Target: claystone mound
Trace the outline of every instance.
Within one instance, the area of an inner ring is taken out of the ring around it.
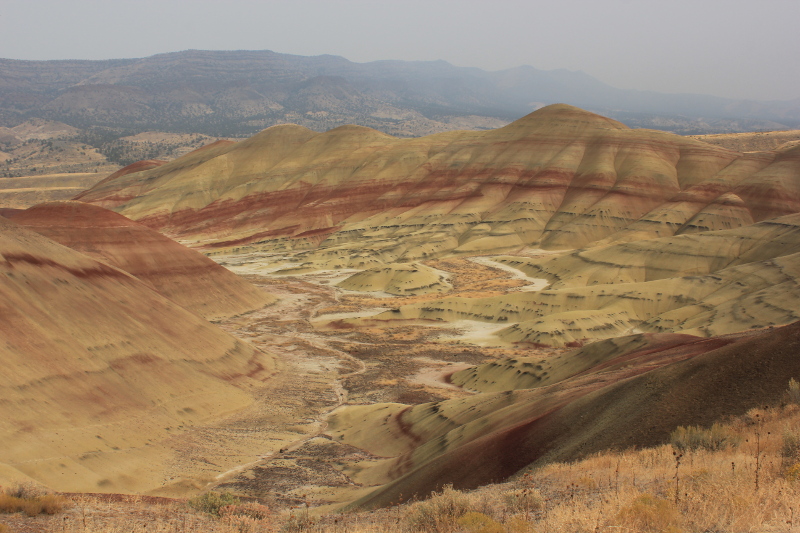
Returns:
[[[153,230],[112,211],[96,206],[79,202],[53,202],[35,206],[23,212],[14,214],[14,222],[37,232],[59,243],[115,266],[137,277],[180,305],[210,320],[215,320],[250,311],[272,302],[274,298],[199,253],[177,243]]]
[[[344,443],[355,437],[363,447],[392,457],[372,467],[371,471],[359,472],[360,479],[386,482],[354,503],[354,507],[388,506],[403,494],[425,495],[449,483],[463,490],[505,479],[527,466],[555,461],[573,461],[607,449],[652,446],[665,443],[677,425],[709,425],[725,416],[740,416],[754,407],[779,403],[784,397],[789,380],[800,372],[800,322],[783,327],[721,339],[693,339],[687,336],[685,345],[675,338],[661,346],[641,346],[620,353],[592,372],[578,374],[551,388],[485,393],[466,398],[395,409],[391,403],[373,416],[355,416],[363,421],[356,434],[332,421],[334,432]],[[395,435],[402,446],[396,450],[382,449],[388,435]],[[371,440],[361,437],[372,433],[376,436]]]
[[[61,491],[146,491],[161,486],[164,467],[171,455],[168,442],[176,431],[247,406],[254,400],[247,389],[272,375],[276,361],[235,338],[153,290],[143,282],[124,271],[56,243],[39,234],[0,218],[0,339],[0,357],[4,370],[0,375],[0,450],[3,476],[30,478]]]
[[[485,132],[452,132],[414,139],[398,139],[364,127],[344,126],[321,134],[290,125],[272,127],[243,142],[192,153],[160,167],[111,179],[82,195],[80,200],[107,206],[166,233],[199,239],[206,245],[224,248],[250,245],[257,249],[300,252],[297,260],[358,269],[368,254],[384,263],[407,262],[455,253],[495,253],[530,246],[552,249],[572,249],[607,241],[628,241],[737,227],[800,211],[800,150],[788,148],[776,151],[741,153],[671,134],[646,130],[632,130],[617,122],[567,105],[553,105],[539,110],[503,128]]]
[[[419,263],[407,264],[395,263],[371,268],[355,274],[336,284],[343,289],[368,292],[373,291],[379,291],[395,295],[411,295],[448,292],[452,287],[441,274],[431,268]]]

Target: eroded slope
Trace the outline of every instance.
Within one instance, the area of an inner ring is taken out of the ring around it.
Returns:
[[[532,246],[551,249],[574,249],[608,239],[625,241],[731,228],[800,211],[800,190],[796,176],[800,167],[800,153],[796,149],[744,154],[670,134],[645,130],[630,130],[620,123],[563,104],[546,107],[505,127],[486,132],[453,132],[415,139],[397,139],[364,127],[345,126],[320,134],[295,126],[274,126],[241,143],[187,156],[157,168],[106,181],[78,199],[113,208],[129,217],[187,241],[229,249],[303,252],[293,258],[315,266],[364,268],[380,263],[405,262],[453,253],[486,253]]]
[[[333,421],[334,436],[388,458],[364,470],[354,469],[353,475],[363,483],[381,486],[358,501],[356,505],[368,507],[389,505],[403,494],[426,494],[450,482],[463,489],[503,479],[531,464],[574,460],[601,450],[655,445],[664,442],[677,425],[708,425],[724,416],[739,415],[756,406],[780,402],[789,379],[800,371],[800,329],[797,323],[786,327],[714,341],[670,338],[647,347],[631,345],[588,372],[577,373],[553,385],[532,389],[478,394],[469,398],[410,406],[394,404],[346,408]]]
[[[61,491],[147,491],[169,482],[160,477],[174,453],[168,439],[191,426],[247,406],[253,402],[249,389],[275,372],[275,359],[232,337],[191,312],[186,311],[128,273],[95,260],[0,218],[0,356],[4,370],[0,375],[0,439],[4,478],[27,476]]]
[[[146,283],[181,306],[209,320],[216,320],[256,309],[273,302],[274,298],[204,256],[177,243],[153,230],[106,209],[81,202],[54,202],[35,206],[13,216],[15,223],[33,230],[61,244],[122,269]]]

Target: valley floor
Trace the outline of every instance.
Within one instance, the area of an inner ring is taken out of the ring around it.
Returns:
[[[180,459],[171,469],[174,478],[194,471],[199,478],[213,473],[212,456],[222,456],[232,441],[242,458],[248,449],[254,458],[216,474],[204,489],[226,490],[267,501],[280,509],[305,504],[333,508],[373,490],[347,476],[347,468],[360,468],[380,459],[359,448],[337,442],[326,433],[328,417],[343,405],[369,405],[379,403],[414,404],[468,396],[473,393],[447,383],[447,375],[468,366],[524,352],[515,346],[479,346],[458,340],[472,332],[445,324],[412,324],[386,328],[345,328],[324,326],[342,315],[359,314],[425,298],[417,296],[402,298],[384,294],[365,294],[343,291],[330,285],[341,273],[325,272],[303,276],[282,276],[258,274],[239,268],[248,280],[280,298],[275,305],[220,323],[225,330],[278,357],[283,367],[258,393],[259,400],[251,408],[214,427],[191,430],[182,440]],[[453,272],[457,290],[464,294],[490,294],[525,284],[503,269],[476,265],[466,260],[450,260],[443,265]],[[538,349],[542,354],[558,353],[562,350]],[[246,427],[254,428],[249,434],[243,434]]]
[[[0,515],[0,533],[36,531],[102,533],[143,530],[154,532],[218,531],[222,533],[268,531],[433,532],[679,532],[800,531],[800,444],[800,397],[788,390],[783,407],[753,410],[713,430],[686,429],[673,435],[673,444],[636,450],[597,453],[577,463],[552,462],[506,481],[468,492],[446,488],[426,500],[406,502],[369,512],[336,513],[343,505],[371,492],[378,486],[362,483],[355,475],[385,459],[358,447],[338,441],[328,420],[347,406],[395,405],[467,399],[475,393],[449,384],[449,375],[463,368],[500,359],[532,357],[555,360],[566,350],[486,341],[471,323],[410,320],[389,325],[349,325],[341,319],[434,299],[439,295],[393,296],[382,293],[359,293],[336,288],[341,271],[283,277],[228,258],[228,266],[279,298],[276,304],[218,323],[223,329],[279,359],[278,371],[256,391],[253,406],[212,424],[177,431],[168,446],[176,452],[164,475],[163,488],[145,496],[64,494],[65,509],[51,516]],[[428,265],[448,274],[454,296],[481,297],[531,289],[531,279],[488,261],[464,258],[432,261]],[[217,517],[187,506],[187,498],[209,492],[234,493],[246,502],[222,509]]]

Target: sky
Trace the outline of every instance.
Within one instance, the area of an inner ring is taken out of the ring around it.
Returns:
[[[455,65],[497,70],[528,64],[542,70],[562,69],[582,71],[614,87],[674,93],[690,93],[763,100],[800,98],[800,0],[363,0],[0,0],[0,57],[14,59],[92,59],[133,58],[189,49],[222,50],[264,50],[301,55],[333,54],[358,62],[388,59],[413,60],[445,60]]]

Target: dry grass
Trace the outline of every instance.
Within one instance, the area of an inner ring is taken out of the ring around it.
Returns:
[[[800,531],[800,485],[791,476],[794,463],[788,465],[783,454],[785,447],[785,433],[800,430],[800,410],[793,405],[783,409],[755,410],[725,427],[717,427],[742,443],[736,446],[687,447],[682,455],[671,446],[618,453],[601,454],[574,464],[552,464],[534,472],[532,482],[545,494],[546,508],[533,520],[534,530],[544,532],[577,531],[681,531],[691,532],[786,531]]]
[[[70,502],[65,497],[50,493],[46,493],[32,485],[21,485],[12,489],[6,489],[0,492],[0,513],[4,514],[23,513],[29,517],[33,517],[44,514],[49,515],[53,515],[60,512],[68,506]]]
[[[428,499],[370,512],[318,516],[305,507],[280,515],[259,504],[234,504],[219,507],[217,516],[201,512],[181,503],[157,506],[134,503],[124,510],[119,504],[104,506],[81,499],[67,512],[41,523],[39,530],[68,533],[118,533],[144,529],[154,533],[202,531],[225,533],[286,532],[383,533],[499,533],[698,532],[800,532],[800,406],[791,403],[781,408],[755,410],[713,431],[714,435],[726,435],[726,444],[713,437],[709,446],[686,446],[680,452],[670,444],[655,448],[598,454],[573,464],[551,464],[522,475],[513,481],[463,493],[448,486]],[[703,428],[691,430],[702,434]]]

